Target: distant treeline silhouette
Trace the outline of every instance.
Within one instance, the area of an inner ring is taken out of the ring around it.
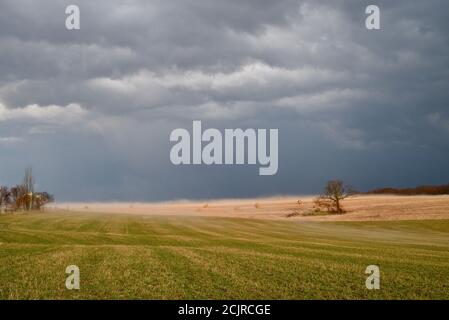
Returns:
[[[31,168],[26,168],[24,178],[22,184],[17,185],[10,188],[6,186],[0,186],[0,213],[5,212],[22,211],[39,210],[43,209],[45,205],[55,200],[54,197],[47,192],[37,192],[34,188],[35,183]]]
[[[364,194],[384,194],[407,195],[440,195],[449,194],[449,183],[444,185],[438,185],[434,186],[430,185],[425,185],[419,186],[412,188],[394,188],[390,187],[375,189],[367,192]]]

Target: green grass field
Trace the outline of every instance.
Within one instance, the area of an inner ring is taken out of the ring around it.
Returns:
[[[306,223],[302,222],[198,217],[163,217],[56,212],[0,216],[0,298],[7,299],[249,299],[449,299],[449,220],[397,222]],[[371,264],[379,265],[381,270],[381,290],[366,290],[364,269]],[[79,266],[81,275],[81,291],[65,289],[65,267],[72,264]]]

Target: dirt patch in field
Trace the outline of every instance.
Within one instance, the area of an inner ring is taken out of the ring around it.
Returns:
[[[62,203],[54,204],[51,209],[85,212],[120,213],[125,214],[156,215],[200,216],[249,218],[316,221],[360,221],[383,220],[411,220],[434,219],[449,219],[449,195],[439,196],[388,196],[384,195],[378,196],[372,195],[370,196],[358,196],[346,199],[343,204],[348,213],[340,215],[306,215],[313,211],[313,196],[264,198],[250,199],[211,200],[203,201],[179,201],[159,203],[125,203],[121,202],[113,203]],[[293,212],[299,214],[292,217],[286,217]],[[300,207],[298,204],[298,200],[302,201]]]

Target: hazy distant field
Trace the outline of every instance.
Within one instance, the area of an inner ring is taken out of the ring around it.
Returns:
[[[449,299],[449,220],[349,222],[306,222],[294,220],[276,220],[239,218],[104,214],[84,212],[61,212],[0,216],[0,299],[70,299],[74,298],[149,299],[312,299],[346,298],[365,299],[385,298],[392,299]],[[375,263],[381,267],[381,290],[370,291],[365,288],[365,267]],[[79,266],[81,271],[81,291],[70,291],[65,288],[65,267],[72,264]]]
[[[119,213],[152,215],[168,215],[253,218],[285,220],[287,215],[295,210],[305,214],[312,211],[314,196],[302,196],[300,197],[276,197],[256,199],[239,199],[192,201],[182,201],[162,203],[60,203],[52,206],[57,209],[85,212]],[[404,196],[382,195],[372,195],[368,196],[356,196],[344,200],[344,206],[348,212],[343,215],[311,216],[297,216],[288,220],[313,221],[358,221],[391,220],[449,219],[449,195],[433,196]],[[298,206],[297,200],[301,200],[302,206]]]

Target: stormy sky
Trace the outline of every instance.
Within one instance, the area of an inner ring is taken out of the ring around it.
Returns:
[[[0,184],[11,185],[21,182],[24,167],[33,166],[38,189],[46,189],[61,201],[118,200],[125,201],[191,198],[244,197],[284,194],[309,194],[319,192],[328,179],[339,178],[362,190],[385,186],[401,186],[449,183],[449,2],[445,0],[374,1],[218,0],[140,1],[92,0],[0,0]],[[177,127],[191,130],[192,120],[201,120],[204,128],[279,128],[279,170],[275,176],[258,176],[258,166],[241,165],[213,166],[174,166],[170,161],[170,132]],[[365,28],[365,7],[375,3],[381,8],[381,31],[370,31]],[[65,7],[71,4],[79,5],[81,13],[81,30],[69,31],[65,28]]]

